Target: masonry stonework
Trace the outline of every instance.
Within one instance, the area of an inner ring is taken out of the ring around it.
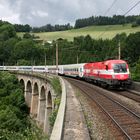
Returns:
[[[38,126],[42,128],[45,133],[49,135],[51,132],[51,128],[49,122],[49,117],[51,114],[54,108],[54,101],[56,97],[56,96],[53,89],[51,85],[47,80],[36,77],[31,75],[17,74],[18,79],[22,85],[24,91],[24,95],[26,103],[28,106],[30,110],[30,116],[37,122]]]

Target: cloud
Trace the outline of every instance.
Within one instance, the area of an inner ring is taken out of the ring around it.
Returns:
[[[55,24],[65,24],[69,23],[74,24],[76,19],[82,18],[89,17],[93,15],[95,16],[100,15],[104,15],[107,10],[110,6],[114,0],[63,0],[15,0],[1,0],[0,7],[0,17],[13,23],[16,23],[29,24],[32,26],[40,26],[45,25],[49,23],[54,25]],[[121,0],[116,0],[115,4],[113,6],[110,10],[106,15],[111,16],[115,14],[123,14],[137,2],[139,0],[127,0],[119,1]],[[137,7],[132,10],[129,14],[140,14],[140,5],[137,6]]]
[[[9,5],[8,1],[4,0],[1,0],[0,7],[0,18],[5,21],[8,21],[12,23],[16,23],[20,24],[21,23],[19,17],[20,14],[15,12],[14,10],[9,8],[10,5]]]
[[[47,17],[48,15],[48,13],[41,11],[37,10],[39,11],[33,11],[32,14],[33,15],[35,16],[36,15],[40,17]]]
[[[21,23],[19,19],[19,14],[11,14],[11,15],[6,17],[2,17],[2,20],[5,21],[9,21],[11,23],[21,24]]]

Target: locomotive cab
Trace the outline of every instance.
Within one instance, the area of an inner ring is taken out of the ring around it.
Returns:
[[[126,62],[121,60],[116,61],[118,62],[112,64],[112,68],[113,72],[112,77],[113,81],[113,85],[121,87],[125,87],[131,84],[130,75],[128,66]]]

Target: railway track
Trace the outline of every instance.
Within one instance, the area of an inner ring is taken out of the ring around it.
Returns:
[[[115,93],[126,97],[135,101],[139,103],[140,103],[140,94],[137,94],[133,92],[129,91],[115,91]],[[112,92],[114,92],[113,90]]]
[[[96,88],[92,85],[88,83],[81,81],[69,78],[66,78],[66,79],[81,90],[99,106],[112,120],[118,127],[120,129],[127,139],[131,140],[140,139],[140,116],[131,110],[120,103],[114,99],[108,96],[109,95],[103,92],[103,91]]]

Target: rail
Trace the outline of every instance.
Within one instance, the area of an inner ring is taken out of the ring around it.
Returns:
[[[122,105],[117,101],[114,101],[114,99],[107,96],[106,92],[110,92],[102,89],[100,89],[100,91],[94,88],[93,85],[88,85],[90,84],[80,81],[76,81],[72,79],[68,81],[70,81],[71,82],[86,94],[91,99],[95,102],[96,102],[99,107],[107,114],[118,127],[127,138],[127,139],[132,140],[130,139],[140,138],[139,136],[138,129],[140,129],[140,116],[139,116],[134,112]],[[102,93],[105,92],[104,94]],[[93,93],[94,91],[94,95]]]

